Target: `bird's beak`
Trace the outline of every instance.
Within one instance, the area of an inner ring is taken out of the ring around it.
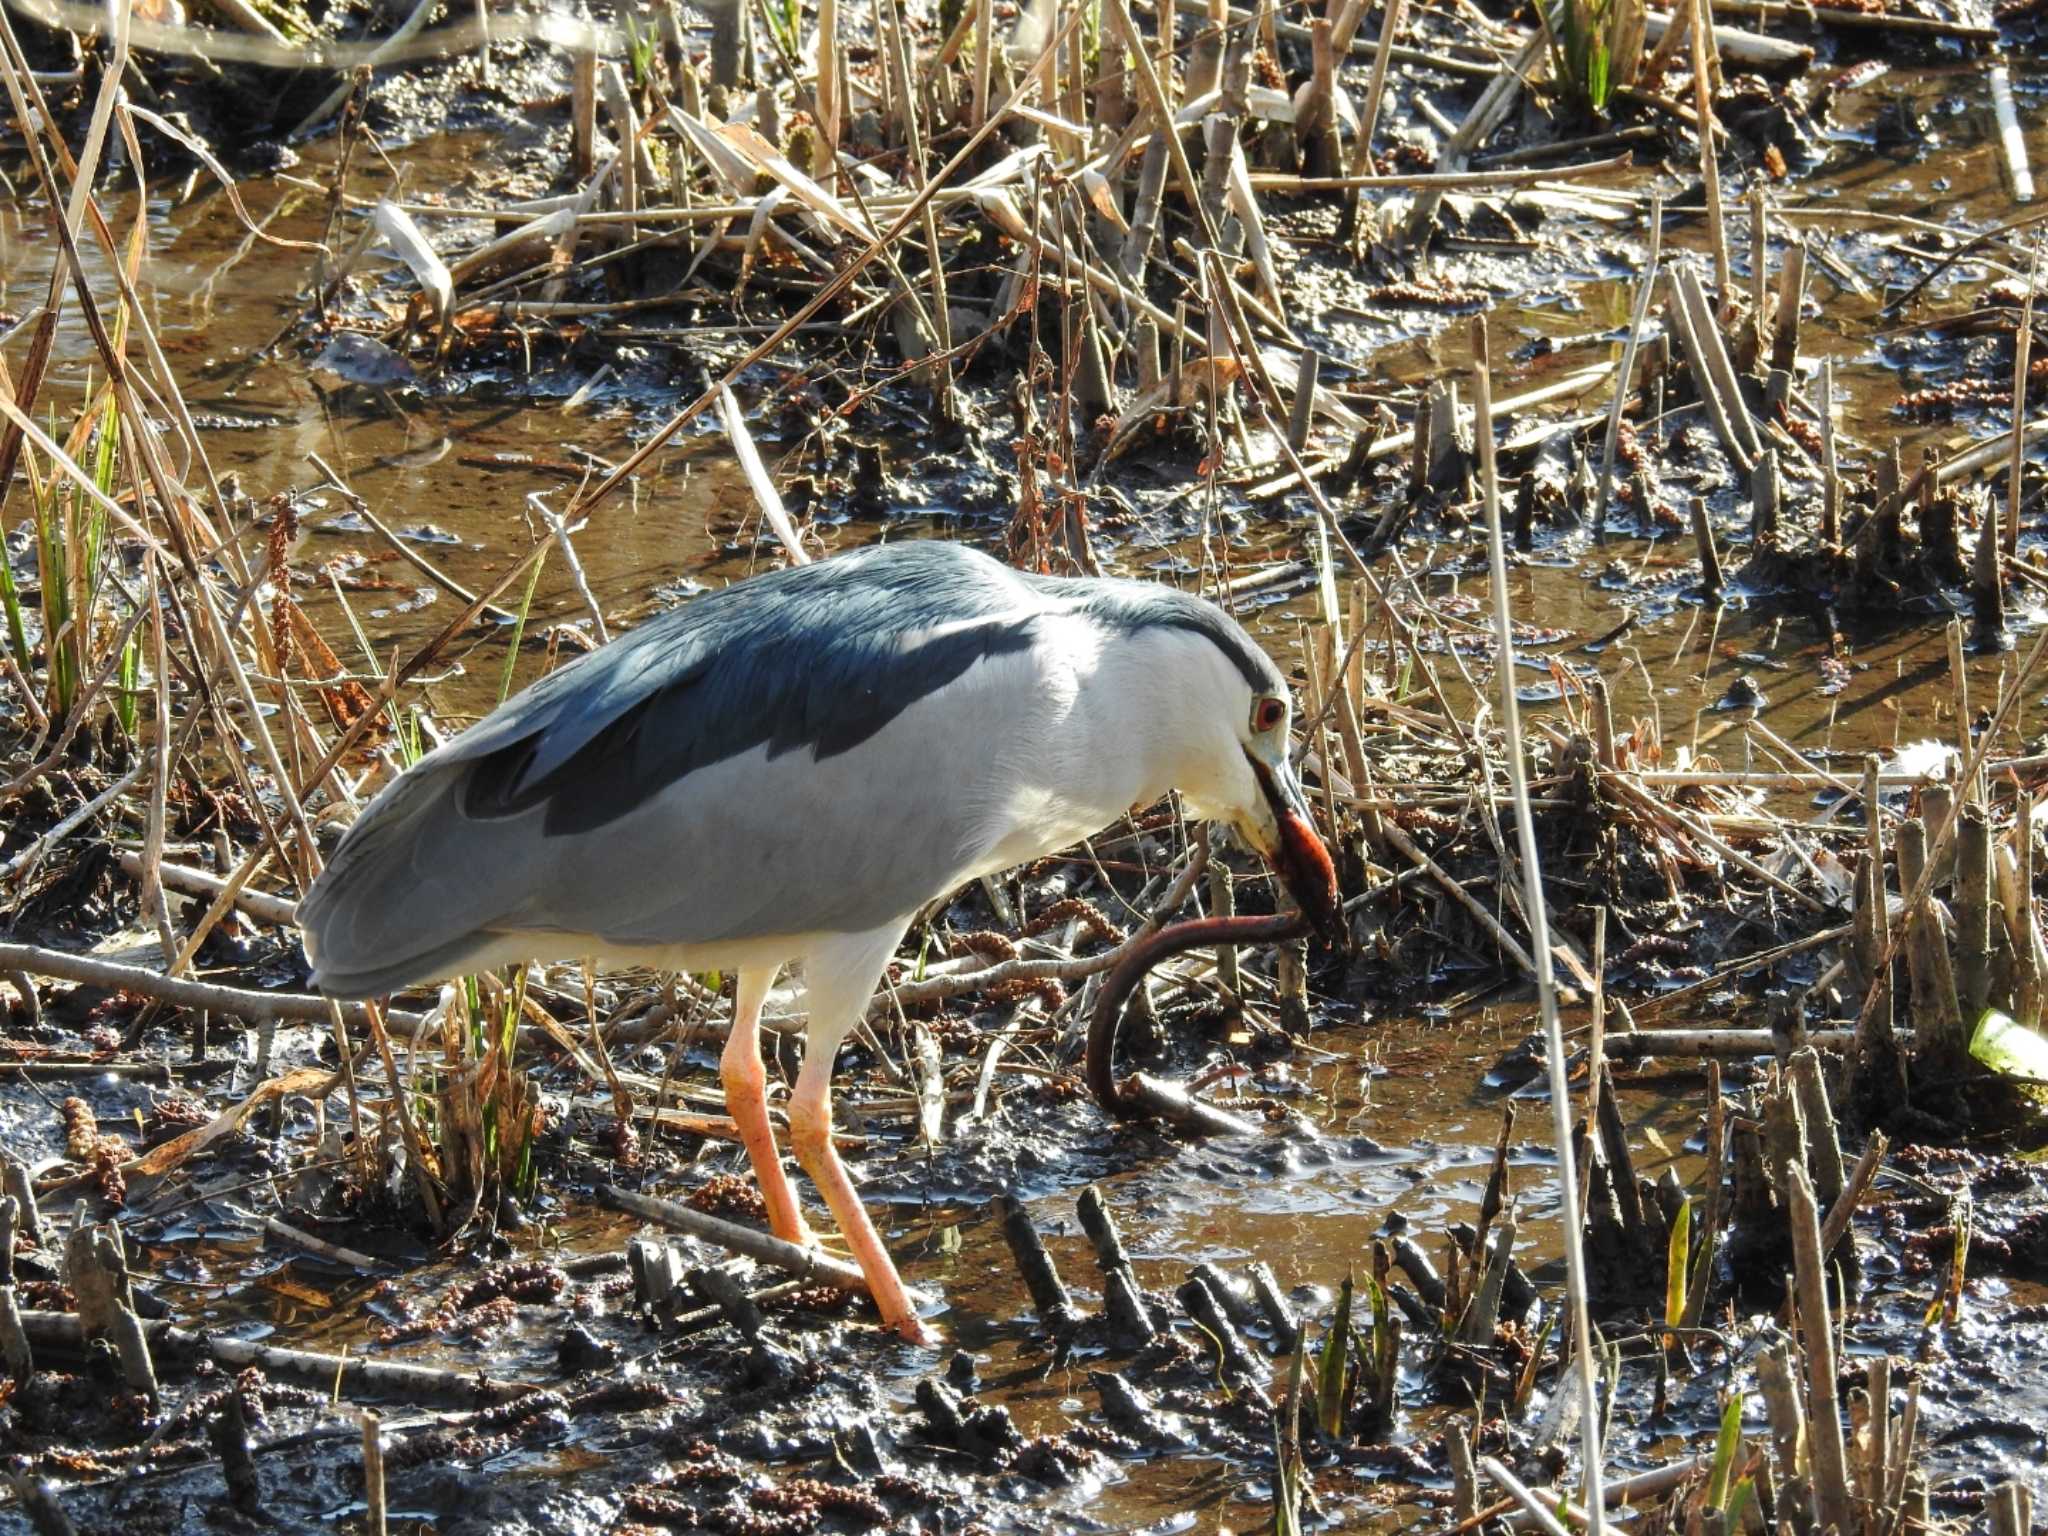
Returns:
[[[1337,876],[1327,848],[1314,830],[1310,813],[1291,768],[1283,764],[1277,768],[1248,752],[1265,801],[1266,815],[1249,817],[1243,827],[1257,851],[1268,861],[1318,932],[1331,944],[1344,943],[1344,928]]]

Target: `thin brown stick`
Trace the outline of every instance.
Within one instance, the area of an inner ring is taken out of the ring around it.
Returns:
[[[284,1022],[327,1023],[329,999],[313,994],[261,991],[172,978],[144,968],[26,944],[0,943],[0,972],[20,972],[146,996],[184,1008],[211,1011],[244,1019],[251,1023]],[[336,1004],[352,1027],[367,1027],[369,1022],[363,1003]],[[393,1015],[395,1019],[417,1027],[422,1017],[408,1013]]]
[[[215,1333],[200,1332],[157,1320],[143,1323],[144,1335],[153,1343],[162,1341],[183,1352],[208,1357],[237,1370],[252,1366],[344,1396],[389,1396],[401,1400],[483,1405],[508,1401],[539,1390],[536,1385],[457,1369],[443,1369],[341,1354],[274,1347]],[[76,1314],[32,1310],[21,1313],[25,1332],[39,1350],[82,1352],[86,1346],[85,1332]]]
[[[1549,168],[1448,171],[1386,175],[1359,174],[1317,177],[1275,172],[1251,172],[1249,179],[1252,189],[1290,195],[1359,189],[1439,191],[1472,189],[1598,177],[1632,167],[1633,154],[1625,153],[1611,158],[1573,166]]]
[[[714,1217],[675,1202],[655,1198],[608,1184],[600,1186],[597,1193],[620,1209],[803,1278],[850,1291],[865,1292],[867,1284],[859,1268],[815,1249],[784,1241],[769,1234]]]

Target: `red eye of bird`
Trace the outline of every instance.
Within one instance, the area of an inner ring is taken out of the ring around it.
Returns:
[[[1254,701],[1252,723],[1255,733],[1262,734],[1274,730],[1281,724],[1284,714],[1284,703],[1276,697],[1266,697]]]

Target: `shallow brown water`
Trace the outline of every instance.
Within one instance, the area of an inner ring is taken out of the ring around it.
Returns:
[[[1271,1264],[1283,1291],[1314,1288],[1296,1301],[1303,1321],[1326,1322],[1341,1279],[1370,1271],[1372,1238],[1397,1214],[1419,1235],[1476,1217],[1500,1126],[1501,1094],[1478,1086],[1490,1066],[1529,1026],[1521,1014],[1489,1011],[1449,1026],[1412,1021],[1315,1035],[1316,1061],[1296,1071],[1306,1098],[1294,1101],[1326,1137],[1278,1173],[1247,1183],[1221,1175],[1198,1148],[1162,1168],[1143,1168],[1101,1182],[1143,1283],[1169,1292],[1203,1259],[1231,1271],[1259,1259]],[[1043,1346],[1028,1340],[1029,1303],[995,1222],[970,1226],[954,1267],[922,1272],[942,1281],[953,1309],[944,1320],[960,1345],[988,1354],[982,1369],[1027,1430],[1054,1429],[1098,1411],[1087,1358],[1050,1370]],[[1175,1516],[1195,1516],[1195,1531],[1261,1529],[1271,1514],[1270,1489],[1224,1464],[1170,1457],[1129,1467],[1123,1481],[1089,1499],[1089,1509],[1112,1529],[1171,1528]],[[1541,1099],[1521,1104],[1510,1164],[1525,1263],[1540,1266],[1558,1251],[1557,1188],[1547,1144],[1548,1109]],[[1073,1191],[1064,1191],[1031,1203],[1046,1241],[1071,1289],[1100,1302],[1093,1254],[1074,1214]],[[1698,1122],[1697,1093],[1688,1084],[1630,1094],[1630,1117],[1679,1144]],[[1417,1516],[1413,1506],[1366,1498],[1338,1479],[1339,1529],[1403,1528]],[[1426,1432],[1439,1415],[1404,1416],[1395,1438]],[[1333,1149],[1352,1138],[1367,1138],[1377,1149],[1360,1155]],[[1663,1164],[1646,1156],[1643,1173],[1653,1177]],[[1678,1165],[1688,1179],[1697,1172],[1696,1159]],[[1556,1279],[1538,1267],[1539,1285]]]
[[[146,290],[168,353],[188,363],[189,406],[245,421],[253,430],[216,430],[206,440],[215,467],[257,498],[321,482],[317,454],[396,531],[438,533],[416,547],[471,591],[487,585],[533,538],[527,495],[566,505],[583,455],[613,464],[632,450],[636,428],[688,394],[680,381],[670,400],[605,387],[573,410],[563,408],[579,378],[551,363],[526,382],[492,370],[468,378],[462,394],[401,397],[402,410],[312,371],[292,342],[264,351],[290,327],[308,271],[306,255],[251,241],[221,196],[178,207],[154,200]],[[1601,563],[1650,578],[1693,565],[1690,538],[1615,539],[1566,568],[1553,551],[1512,576],[1517,614],[1569,632],[1558,654],[1606,674],[1620,715],[1655,714],[1667,743],[1709,743],[1725,719],[1712,708],[1736,674],[1753,671],[1771,700],[1766,722],[1801,749],[1882,749],[1926,735],[1953,740],[1945,689],[1929,686],[1947,669],[1943,640],[1921,615],[1895,636],[1857,635],[1854,682],[1836,698],[1814,693],[1817,627],[1794,612],[1710,611],[1691,604],[1644,620],[1596,660],[1576,650],[1645,604],[1587,579]],[[715,436],[688,434],[576,536],[576,550],[607,616],[630,620],[670,583],[735,580],[751,569],[756,522],[750,497]],[[1976,111],[1939,119],[1943,151],[1906,164],[1878,155],[1798,187],[1804,207],[1865,206],[1916,218],[1995,218],[2011,206]],[[1899,440],[1911,462],[1920,446],[1967,438],[1957,424],[1912,425],[1892,413],[1901,375],[1870,351],[1875,304],[1832,286],[1821,268],[1813,285],[1823,310],[1807,350],[1836,352],[1844,434],[1871,444]],[[351,602],[378,650],[421,643],[456,612],[456,601],[398,560],[368,528],[321,531],[348,510],[332,493],[298,559],[302,570],[353,549],[370,555],[391,590],[353,593]],[[1625,330],[1631,285],[1594,277],[1570,291],[1570,309],[1505,305],[1493,319],[1497,356],[1539,336],[1561,340]],[[38,216],[0,202],[0,307],[27,314],[39,302],[48,253]],[[272,233],[297,240],[320,235],[320,198],[296,186],[259,181],[244,188],[251,209]],[[1401,383],[1465,366],[1461,326],[1377,352],[1371,370]],[[1884,76],[1849,122],[1900,96],[1936,113],[1980,88],[1973,71]],[[458,187],[475,175],[478,144],[456,140],[417,146],[403,156],[412,186]],[[440,706],[460,714],[495,698],[503,652],[489,643],[470,657],[472,677],[435,691]],[[556,560],[536,592],[531,633],[558,621],[588,626],[587,609]],[[1472,595],[1472,620],[1484,621],[1484,583],[1465,546],[1467,577],[1429,576],[1431,596]],[[91,348],[74,313],[61,331],[62,381],[81,383]],[[1972,697],[1994,697],[2006,659],[1971,662]],[[300,594],[331,634],[346,634],[323,591]],[[1695,245],[1700,224],[1671,216],[1667,244]],[[849,545],[879,536],[878,527],[853,523],[830,531]],[[1499,395],[1545,365],[1501,370]],[[1268,614],[1260,622],[1283,648],[1293,628]],[[317,146],[295,176],[318,178],[323,152]],[[542,662],[531,645],[516,676],[527,682]],[[116,227],[133,216],[133,196],[117,201]],[[1437,547],[1431,566],[1457,562],[1459,550]],[[2036,131],[2037,157],[2048,161],[2048,132]],[[378,176],[359,172],[358,191],[374,190]]]

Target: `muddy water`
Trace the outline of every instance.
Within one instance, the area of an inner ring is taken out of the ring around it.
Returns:
[[[1284,1098],[1318,1130],[1314,1138],[1292,1138],[1278,1156],[1266,1145],[1156,1146],[1126,1171],[1099,1180],[1143,1286],[1169,1293],[1201,1259],[1234,1270],[1256,1259],[1268,1263],[1306,1321],[1327,1319],[1338,1281],[1369,1266],[1371,1237],[1404,1218],[1419,1236],[1476,1215],[1500,1125],[1502,1094],[1480,1086],[1491,1065],[1527,1028],[1517,1009],[1457,1022],[1321,1032],[1298,1063],[1262,1072],[1251,1086]],[[1026,1434],[1057,1433],[1100,1412],[1089,1370],[1123,1364],[1083,1352],[1054,1367],[999,1227],[980,1206],[922,1205],[897,1199],[882,1222],[908,1281],[944,1303],[933,1319],[943,1347],[975,1356],[984,1399],[1004,1403]],[[247,1333],[256,1325],[296,1347],[355,1351],[393,1312],[373,1281],[328,1282],[326,1272],[259,1243],[212,1245],[186,1237],[152,1255],[151,1270],[221,1287],[192,1292],[191,1317]],[[1043,1493],[1043,1504],[1081,1529],[1212,1531],[1258,1529],[1270,1515],[1270,1491],[1221,1458],[1180,1456],[1111,1465],[1107,1480]],[[1539,1286],[1556,1289],[1557,1193],[1541,1099],[1521,1101],[1509,1160],[1525,1262]],[[1027,1204],[1078,1304],[1099,1307],[1100,1279],[1075,1215],[1076,1183],[1056,1166],[1036,1175]],[[1697,1160],[1680,1149],[1698,1122],[1698,1081],[1689,1075],[1631,1086],[1628,1113],[1674,1149],[1681,1178],[1697,1178]],[[1342,1529],[1403,1529],[1420,1517],[1420,1508],[1360,1482],[1335,1473],[1318,1479]],[[556,1252],[616,1252],[635,1224],[595,1210],[568,1214],[519,1246]],[[495,1346],[489,1368],[502,1375],[552,1378],[553,1322]],[[883,1363],[884,1394],[904,1407],[935,1357],[901,1349]],[[470,1264],[431,1265],[401,1282],[401,1295],[435,1295]],[[518,1475],[567,1474],[573,1450],[516,1459]],[[432,1342],[377,1348],[379,1359],[447,1360]],[[1405,1416],[1396,1435],[1430,1433],[1438,1412]],[[1645,1147],[1638,1168],[1654,1178],[1666,1159]],[[1618,1442],[1617,1460],[1629,1464],[1636,1449]]]
[[[678,355],[655,348],[642,374],[571,405],[584,376],[542,345],[534,372],[488,370],[384,402],[315,375],[292,344],[264,350],[290,326],[307,273],[306,256],[250,241],[220,197],[152,206],[147,298],[168,351],[184,363],[191,408],[238,420],[207,435],[213,462],[257,499],[319,482],[314,454],[458,583],[486,586],[532,539],[525,498],[537,492],[564,506],[584,455],[616,463],[662,406],[695,391]],[[1193,1259],[1266,1259],[1285,1286],[1331,1287],[1394,1211],[1427,1230],[1475,1205],[1498,1124],[1498,1095],[1478,1085],[1487,1065],[1531,1026],[1519,1010],[1451,1025],[1389,1020],[1322,1034],[1293,1086],[1326,1139],[1278,1167],[1249,1170],[1228,1151],[1189,1150],[1106,1181],[1144,1281],[1170,1287]],[[1694,560],[1690,541],[1618,538],[1569,569],[1553,548],[1513,576],[1515,609],[1563,634],[1531,652],[1608,676],[1620,716],[1656,718],[1661,737],[1736,766],[1780,766],[1720,703],[1735,678],[1749,675],[1769,698],[1761,718],[1803,752],[1851,753],[1956,737],[1955,694],[1941,634],[1915,617],[1893,635],[1860,636],[1841,690],[1822,692],[1823,637],[1812,618],[1740,603],[1715,613],[1658,588]],[[696,436],[665,455],[575,541],[597,599],[609,615],[631,618],[658,596],[744,576],[756,560],[751,499],[714,437]],[[995,1227],[981,1212],[898,1203],[891,1226],[909,1278],[945,1293],[947,1335],[981,1357],[981,1374],[1030,1431],[1093,1410],[1084,1361],[1050,1374],[1029,1336],[1028,1307]],[[1882,78],[1843,107],[1844,138],[1855,140],[1900,104],[1931,117],[1938,151],[1908,163],[1853,147],[1839,170],[1800,188],[1806,206],[1873,208],[1918,219],[1995,218],[2007,211],[1975,71]],[[1947,442],[1960,428],[1903,426],[1889,411],[1901,378],[1874,331],[1882,288],[1923,270],[1881,246],[1913,231],[1848,225],[1825,238],[1869,283],[1865,293],[1815,278],[1825,313],[1812,346],[1840,358],[1845,432],[1864,441]],[[192,1295],[199,1316],[270,1323],[280,1339],[316,1348],[360,1344],[369,1327],[363,1288],[328,1294],[248,1251],[217,1247]],[[1116,1487],[1051,1496],[1109,1528],[1210,1529],[1258,1524],[1267,1506],[1222,1464],[1180,1459],[1125,1468]],[[330,494],[298,559],[305,570],[356,550],[372,556],[382,585],[349,598],[379,650],[416,644],[447,621],[455,603],[383,551]],[[1499,355],[1538,338],[1610,337],[1626,323],[1630,286],[1596,263],[1577,282],[1503,306],[1495,323]],[[49,254],[36,217],[0,203],[0,309],[28,312],[40,299]],[[1554,1187],[1537,1118],[1525,1118],[1516,1155],[1529,1265],[1554,1254]],[[1057,1168],[1032,1203],[1071,1284],[1088,1292],[1094,1273]],[[1629,1112],[1678,1147],[1694,1126],[1696,1085],[1682,1078],[1630,1091]],[[244,189],[253,210],[279,236],[317,238],[319,198],[275,180]],[[1451,335],[1390,341],[1371,360],[1376,375],[1404,382],[1460,363]],[[1429,555],[1424,590],[1451,613],[1482,590],[1472,546],[1443,545]],[[436,695],[441,709],[458,717],[494,694],[503,647],[486,641]],[[406,152],[412,186],[460,187],[475,169],[476,145],[450,141]],[[536,595],[533,629],[586,622],[584,602],[556,562]],[[1971,698],[1997,698],[2010,657],[1970,662]],[[77,389],[89,351],[75,322],[64,331],[62,384]],[[920,516],[908,531],[990,532],[990,520]],[[1526,696],[1538,712],[1548,706],[1546,674],[1531,668]],[[346,633],[329,601],[306,595],[330,636]],[[593,1247],[619,1234],[602,1220],[569,1236]],[[1257,620],[1282,647],[1293,627],[1270,611]],[[1632,618],[1628,633],[1595,652],[1586,645]],[[854,523],[836,531],[850,545],[880,531]],[[1673,221],[1671,242],[1695,244],[1698,227]],[[298,174],[317,180],[324,170],[317,150]],[[356,191],[377,190],[376,169],[360,172]],[[2021,730],[2031,734],[2040,708],[2028,699]],[[2048,159],[2048,136],[2034,132],[2036,162]],[[521,681],[541,665],[529,648]]]
[[[1501,1094],[1478,1086],[1492,1064],[1528,1027],[1517,1011],[1444,1026],[1409,1020],[1390,1027],[1317,1034],[1314,1045],[1330,1056],[1294,1072],[1292,1101],[1323,1134],[1248,1178],[1229,1150],[1197,1150],[1101,1182],[1143,1283],[1170,1292],[1205,1258],[1231,1271],[1256,1259],[1268,1262],[1305,1321],[1328,1320],[1338,1281],[1369,1269],[1371,1238],[1403,1219],[1419,1234],[1475,1218],[1500,1128]],[[1048,1371],[1043,1345],[1028,1341],[1029,1304],[995,1224],[981,1222],[950,1269],[937,1270],[955,1310],[946,1317],[961,1344],[987,1356],[981,1368],[1025,1427],[1054,1429],[1098,1411],[1086,1358]],[[1222,1464],[1177,1458],[1127,1468],[1124,1481],[1088,1501],[1110,1529],[1171,1529],[1174,1518],[1193,1516],[1195,1531],[1260,1529],[1271,1516],[1271,1489]],[[1543,1100],[1522,1103],[1510,1158],[1524,1258],[1540,1285],[1556,1286],[1558,1192]],[[1099,1299],[1098,1274],[1067,1189],[1031,1203],[1069,1285]],[[1320,1481],[1344,1529],[1404,1529],[1420,1517],[1416,1508],[1338,1476]],[[1631,1095],[1629,1114],[1665,1133],[1675,1149],[1697,1122],[1696,1084]],[[1426,1433],[1437,1415],[1403,1418],[1396,1437]],[[1698,1172],[1684,1159],[1681,1177]]]
[[[532,539],[529,493],[565,505],[584,462],[616,463],[663,408],[693,393],[698,378],[667,348],[573,406],[570,399],[589,374],[540,339],[532,372],[501,368],[444,377],[388,403],[312,370],[299,345],[269,346],[290,328],[308,272],[307,255],[250,240],[226,202],[202,188],[184,207],[153,198],[145,292],[169,353],[184,362],[189,405],[237,422],[207,437],[213,464],[258,498],[320,482],[316,454],[446,573],[475,590]],[[1877,298],[1926,270],[1887,249],[1896,244],[1933,245],[1926,232],[1840,218],[1839,208],[1871,209],[1908,219],[1989,221],[2010,211],[1976,71],[1900,70],[1842,97],[1836,170],[1798,184],[1789,218],[1861,275],[1862,293],[1815,263],[1808,353],[1836,355],[1844,433],[1867,443],[1899,441],[1907,457],[1969,437],[1956,423],[1908,424],[1890,410],[1901,389],[1936,378],[1902,379],[1887,336],[1912,327],[1877,314]],[[1747,652],[1793,668],[1773,697],[1772,727],[1801,746],[1866,745],[1913,733],[1898,685],[1946,665],[1925,633],[1860,645],[1860,682],[1826,705],[1806,701],[1812,627],[1776,615],[1757,625],[1740,608],[1718,618],[1683,608],[1645,621],[1599,661],[1623,708],[1658,712],[1667,740],[1688,740],[1699,708],[1713,703]],[[731,579],[752,567],[752,503],[708,425],[663,456],[576,541],[594,592],[609,615],[633,615],[666,586]],[[452,602],[355,524],[322,531],[347,509],[331,495],[300,558],[306,568],[352,549],[371,555],[390,590],[357,594],[353,604],[378,647],[424,639],[453,612]],[[1625,330],[1632,285],[1596,268],[1577,281],[1505,302],[1494,314],[1496,356],[1542,341],[1581,344]],[[1590,584],[1596,560],[1565,574],[1540,565],[1517,575],[1517,608],[1588,640],[1644,606],[1614,580]],[[1380,341],[1361,371],[1402,384],[1464,366],[1462,329],[1415,312],[1397,318],[1409,337]],[[29,314],[41,300],[50,254],[38,213],[0,202],[0,311]],[[320,237],[322,198],[305,188],[326,170],[318,146],[289,179],[251,182],[244,195],[269,234],[300,241]],[[444,189],[456,204],[479,175],[480,142],[452,139],[416,146],[402,155],[408,188]],[[1620,540],[1601,552],[1611,575],[1653,579],[1692,561],[1690,539]],[[1905,111],[1929,121],[1928,153],[1906,161],[1866,146],[1880,120]],[[557,563],[539,589],[534,623],[587,622],[586,608]],[[73,313],[60,334],[61,381],[83,379],[91,347]],[[1668,214],[1667,247],[1698,247],[1701,220]],[[1504,394],[1556,366],[1539,359],[1505,369],[1495,388]],[[359,166],[351,188],[364,195],[390,189],[388,176]],[[444,695],[454,707],[489,701],[483,684]],[[851,544],[874,538],[878,529],[853,523],[833,531]],[[1739,273],[1747,252],[1740,219],[1730,215]],[[118,226],[134,218],[133,196],[112,200]],[[2021,67],[2015,85],[2024,98],[2044,80]],[[772,455],[778,446],[773,422],[754,428]],[[1842,722],[1876,707],[1886,716],[1842,730]],[[2035,130],[2034,157],[2048,161],[2048,131]],[[914,469],[915,449],[903,443],[890,457]],[[1438,549],[1430,564],[1456,563],[1457,549]],[[1431,595],[1454,593],[1455,579],[1436,578]],[[1995,687],[1997,661],[1976,669]],[[482,667],[494,692],[499,659]]]

